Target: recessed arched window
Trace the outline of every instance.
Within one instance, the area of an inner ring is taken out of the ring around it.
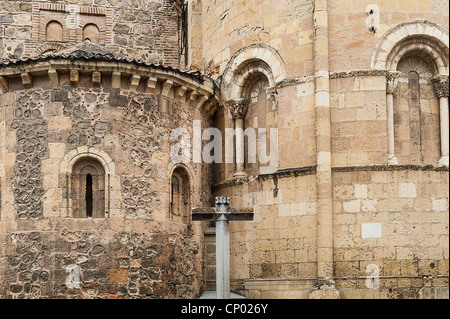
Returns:
[[[94,24],[87,24],[83,29],[83,41],[88,40],[94,43],[99,43],[99,32],[100,34],[98,27]]]
[[[90,158],[84,158],[77,161],[73,167],[72,172],[71,180],[73,211],[73,218],[105,218],[105,171],[101,163],[94,159]]]
[[[47,24],[46,31],[46,41],[59,42],[63,41],[63,28],[61,24],[59,22],[55,21],[51,21]]]
[[[188,174],[186,170],[182,167],[178,167],[173,171],[171,179],[170,210],[170,219],[176,222],[181,222],[185,224],[190,224],[190,213],[191,209],[190,194],[190,184]]]
[[[400,163],[423,164],[430,164],[438,162],[441,153],[440,142],[440,122],[439,101],[435,95],[431,80],[433,76],[433,61],[426,56],[421,55],[416,51],[412,51],[416,53],[402,57],[397,66],[397,71],[400,71],[400,79],[397,91],[395,95],[394,114],[394,131],[396,155]]]
[[[254,78],[247,81],[246,85],[248,88],[247,99],[249,102],[249,106],[244,118],[244,130],[251,128],[256,129],[249,132],[255,132],[259,128],[268,128],[267,121],[268,113],[273,111],[267,95],[266,90],[269,86],[269,81],[263,74],[256,74]],[[259,168],[260,164],[259,157],[259,151],[254,142],[253,144],[249,136],[244,136],[245,158],[245,171],[248,176],[254,176],[259,174]],[[269,136],[266,136],[266,141],[260,141],[257,146],[268,146],[267,149],[270,149],[269,140]],[[258,139],[263,137],[257,136]],[[254,155],[253,159],[249,158]],[[256,140],[256,136],[252,138]]]

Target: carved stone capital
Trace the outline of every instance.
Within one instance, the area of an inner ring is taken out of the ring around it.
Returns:
[[[386,88],[387,94],[394,94],[394,93],[397,89],[399,81],[399,78],[400,72],[389,72],[386,76]]]
[[[437,75],[431,79],[432,84],[435,91],[439,99],[443,97],[449,97],[449,76],[447,75]]]
[[[248,100],[240,99],[238,100],[232,100],[228,101],[225,103],[229,109],[234,120],[235,119],[244,118],[248,110],[249,102]]]
[[[272,110],[274,110],[278,108],[278,91],[276,87],[266,88],[266,93],[268,97],[272,103]]]

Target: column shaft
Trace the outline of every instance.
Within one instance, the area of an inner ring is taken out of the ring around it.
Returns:
[[[388,149],[388,165],[397,165],[398,161],[395,155],[395,150],[394,115],[394,94],[397,89],[399,80],[399,72],[388,72],[386,79],[386,90],[387,96],[386,94],[387,114],[387,127]]]
[[[388,164],[393,165],[397,165],[398,161],[395,155],[394,121],[394,98],[393,94],[387,94],[387,108],[388,138]]]
[[[217,299],[230,299],[230,243],[229,222],[226,217],[222,213],[222,216],[217,220],[216,225],[216,285]]]
[[[235,176],[245,176],[245,169],[244,165],[245,159],[245,147],[243,129],[244,131],[244,119],[242,118],[236,118],[235,120],[236,142],[236,157]]]
[[[440,105],[440,121],[441,143],[441,158],[438,165],[445,166],[449,166],[449,114],[448,110],[449,106],[448,97],[443,96],[439,99]]]

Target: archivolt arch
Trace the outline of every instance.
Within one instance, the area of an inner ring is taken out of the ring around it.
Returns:
[[[67,217],[80,217],[74,204],[74,199],[71,198],[71,194],[74,190],[73,180],[74,167],[76,172],[79,163],[88,163],[84,166],[96,166],[92,163],[97,163],[98,171],[101,171],[102,178],[105,179],[101,181],[102,189],[96,189],[104,192],[101,196],[102,201],[100,210],[103,214],[104,217],[109,217],[112,209],[117,212],[118,207],[111,207],[111,193],[120,194],[120,183],[117,182],[115,165],[109,155],[103,151],[92,147],[82,146],[71,151],[65,155],[63,160],[60,165],[60,172],[61,180],[65,180],[66,192],[66,201],[63,202],[63,208],[65,208],[67,212]]]
[[[449,35],[448,30],[436,24],[426,21],[413,21],[401,24],[391,29],[381,38],[376,47],[372,56],[371,63],[371,68],[376,69],[386,69],[395,71],[398,63],[402,57],[413,52],[420,55],[427,56],[433,60],[435,74],[448,74],[449,70],[448,62],[449,46]]]
[[[255,44],[243,48],[236,53],[232,58],[225,69],[222,82],[222,98],[224,101],[241,99],[244,94],[244,87],[249,78],[250,78],[256,74],[261,74],[268,78],[270,87],[274,87],[276,83],[281,81],[286,78],[286,69],[283,60],[276,50],[266,45],[260,44]]]
[[[115,165],[109,155],[105,152],[101,150],[95,148],[89,147],[79,147],[73,150],[66,155],[60,167],[60,173],[66,174],[71,172],[74,165],[77,161],[83,158],[90,158],[98,160],[104,168],[106,174],[115,175]]]
[[[194,184],[193,166],[188,163],[180,163],[176,164],[172,162],[170,162],[168,169],[168,178],[170,181],[170,178],[173,174],[174,171],[179,168],[184,170],[189,180],[190,185],[193,186]]]

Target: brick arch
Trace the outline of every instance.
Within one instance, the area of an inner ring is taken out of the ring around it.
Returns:
[[[49,42],[39,46],[35,51],[35,55],[39,55],[43,54],[48,51],[59,51],[65,48],[66,46],[60,43],[50,42]]]
[[[46,42],[46,36],[47,28],[48,24],[52,22],[56,22],[60,24],[62,27],[62,42],[68,42],[69,40],[69,30],[64,20],[60,18],[51,16],[47,16],[43,17],[41,15],[39,25],[39,38],[40,42]]]
[[[225,69],[222,82],[222,88],[223,100],[234,100],[242,98],[245,83],[247,79],[253,75],[258,73],[265,76],[269,81],[270,87],[274,87],[276,83],[281,81],[286,78],[286,68],[283,60],[276,50],[264,44],[255,44],[243,48],[236,53],[232,58]]]
[[[55,20],[51,20],[51,21],[47,23],[46,28],[46,41],[56,41],[60,42],[63,41],[63,26],[60,22]],[[56,38],[51,40],[50,40],[49,37],[51,37]],[[53,34],[51,34],[50,35],[50,31],[53,31]],[[54,34],[57,31],[58,34]],[[57,28],[54,27],[56,26]]]
[[[449,44],[449,37],[448,30],[428,21],[410,21],[412,22],[403,23],[389,30],[379,41],[373,53],[371,60],[371,68],[376,69],[386,69],[394,71],[401,58],[412,51],[420,52],[426,55],[432,59],[436,67],[435,73],[442,74],[448,74],[449,70],[448,64]]]
[[[107,45],[106,40],[107,24],[102,19],[98,19],[94,21],[96,22],[88,21],[84,21],[80,23],[80,27],[76,29],[76,43],[80,43],[84,41],[84,32],[85,28],[89,25],[94,25],[98,30],[98,44],[103,45]]]

